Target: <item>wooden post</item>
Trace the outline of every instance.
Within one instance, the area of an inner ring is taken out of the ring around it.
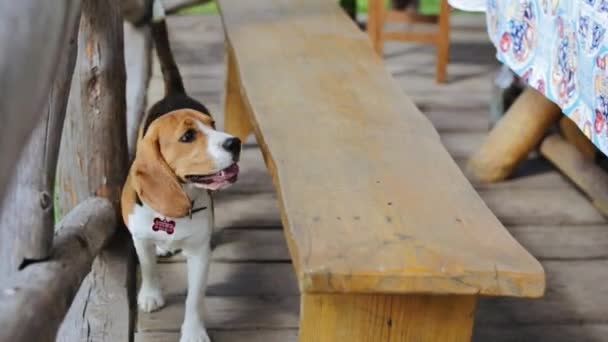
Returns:
[[[116,227],[116,216],[110,202],[105,199],[92,198],[79,205],[59,223],[58,235],[52,253],[52,258],[48,261],[33,264],[9,279],[5,278],[0,284],[0,341],[23,342],[47,342],[55,341],[57,330],[85,276],[89,273],[93,259],[110,238]]]
[[[438,20],[438,31],[436,41],[437,56],[436,69],[436,81],[439,83],[443,83],[446,81],[447,67],[449,60],[449,49],[450,41],[449,43],[450,21],[450,7],[447,0],[441,0],[440,14]]]
[[[476,300],[476,296],[456,296],[408,295],[320,294],[307,294],[302,295],[300,314],[300,342],[330,342],[339,341],[360,342],[375,341],[392,342],[425,341],[448,342],[469,342],[472,335]]]
[[[152,47],[153,43],[149,27],[144,20],[150,20],[152,4],[152,0],[121,0],[123,18],[127,21],[124,23],[125,61],[127,78],[126,93],[126,117],[127,137],[129,160],[134,157],[139,125],[147,109],[147,92],[152,70]]]
[[[82,2],[82,18],[80,24],[78,59],[70,100],[70,104],[63,136],[59,170],[59,183],[61,194],[59,201],[61,213],[67,212],[84,199],[92,195],[109,198],[118,210],[121,187],[126,176],[127,169],[125,85],[126,81],[123,46],[123,25],[119,10],[118,1],[86,0]]]
[[[224,110],[225,120],[225,124],[224,131],[238,137],[244,142],[248,136],[253,130],[243,97],[241,93],[241,86],[236,63],[234,57],[233,52],[228,43],[226,43],[226,71],[225,94],[225,106]]]
[[[561,116],[561,109],[542,94],[531,88],[526,88],[489,134],[482,146],[470,159],[468,165],[468,172],[480,182],[496,182],[506,179],[523,159],[538,145],[549,127],[555,123]]]
[[[49,257],[53,239],[54,229],[53,201],[56,167],[67,102],[76,56],[77,20],[73,20],[68,39],[64,45],[62,55],[56,68],[57,73],[49,95],[47,104],[42,116],[24,149],[16,166],[12,181],[5,196],[6,200],[0,208],[0,231],[3,237],[0,241],[0,278],[6,278],[30,261],[43,260]],[[75,12],[79,15],[80,7],[77,3]]]
[[[127,171],[127,156],[125,88],[125,71],[123,45],[123,23],[120,10],[119,0],[83,0],[82,5],[82,15],[80,26],[77,70],[75,74],[61,152],[58,178],[61,191],[58,201],[63,213],[92,194],[109,199],[118,213],[120,193]],[[85,280],[60,330],[58,341],[96,340],[101,341],[128,341],[132,332],[132,319],[130,304],[133,285],[133,254],[128,235],[124,229],[119,229],[109,245],[103,250],[94,263],[92,270]]]
[[[556,133],[544,139],[540,148],[541,154],[555,165],[559,169],[583,192],[591,199],[593,204],[600,212],[608,217],[608,175],[602,168],[595,164],[594,159],[589,158],[582,153],[573,145],[565,140]]]
[[[0,1],[0,89],[2,89],[2,101],[0,101],[0,116],[3,121],[3,133],[0,137],[0,155],[2,159],[0,166],[0,203],[3,199],[7,185],[10,179],[22,149],[27,144],[30,133],[40,122],[51,87],[56,74],[59,70],[58,66],[65,43],[77,18],[79,0],[40,1],[32,0],[22,0],[18,1]]]

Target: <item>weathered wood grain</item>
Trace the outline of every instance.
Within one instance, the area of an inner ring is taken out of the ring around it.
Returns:
[[[368,39],[336,5],[319,0],[284,2],[269,0],[249,4],[226,0],[219,1],[230,50],[234,55],[252,124],[278,193],[287,240],[302,291],[323,292],[482,294],[533,297],[541,296],[544,290],[544,276],[541,266],[511,236],[484,204],[440,143],[438,134],[386,72],[380,60],[371,48]]]
[[[541,324],[537,325],[527,325],[515,326],[511,325],[505,326],[483,325],[478,325],[474,332],[473,342],[485,342],[490,341],[494,342],[535,341],[568,342],[604,342],[608,333],[608,324]]]
[[[608,258],[608,225],[586,225],[507,226],[509,232],[528,250],[539,260],[580,260]],[[219,244],[213,252],[213,259],[217,261],[234,262],[240,261],[247,262],[271,261],[276,262],[288,262],[290,260],[282,230],[259,230],[252,228],[224,230],[219,233]],[[159,260],[166,263],[186,261],[180,253],[170,258],[163,258]]]
[[[456,296],[446,295],[442,296],[420,295],[392,295],[376,294],[372,295],[348,294],[315,294],[305,293],[301,301],[299,342],[323,342],[346,341],[359,342],[376,341],[397,342],[420,341],[469,342],[471,338],[475,308],[476,296]]]
[[[290,259],[281,226],[274,229],[256,229],[252,228],[240,229],[225,229],[218,232],[214,235],[214,243],[216,246],[212,254],[213,261],[221,261],[225,262],[240,261],[252,262],[261,261],[290,262]],[[159,262],[164,263],[185,262],[185,257],[180,253],[173,256],[159,259]]]
[[[479,189],[479,194],[485,203],[504,225],[552,225],[602,224],[606,221],[599,211],[580,193],[576,189],[561,186],[556,188],[546,187],[530,188],[522,187],[510,187],[506,185],[502,187],[484,187]],[[281,226],[280,213],[276,195],[271,193],[262,193],[260,194],[227,194],[218,196],[216,211],[216,218],[217,226],[221,228],[232,227],[274,227]]]
[[[593,159],[597,154],[599,150],[595,146],[591,141],[581,130],[574,121],[568,117],[564,115],[559,122],[560,132],[565,139],[567,141],[574,145],[586,158]]]
[[[62,213],[92,194],[108,198],[118,213],[120,191],[127,172],[127,157],[125,86],[126,79],[123,46],[123,24],[118,0],[84,0],[82,4],[82,16],[80,24],[78,59],[68,107],[69,109],[64,134],[58,174],[60,194],[58,201]],[[101,252],[62,326],[58,340],[67,342],[94,339],[100,341],[127,341],[132,332],[131,292],[133,285],[133,253],[129,237],[121,229],[108,247]]]
[[[211,330],[208,331],[211,339],[215,342],[240,342],[244,341],[251,342],[296,342],[298,337],[297,329],[285,329],[281,330],[267,329],[254,329],[256,330],[233,331]],[[171,333],[156,332],[152,333],[135,333],[135,342],[179,342],[179,333]]]
[[[544,299],[531,301],[527,300],[480,298],[477,321],[480,326],[509,326],[555,324],[571,325],[585,322],[606,324],[605,310],[607,298],[606,288],[598,285],[604,283],[608,274],[605,270],[608,265],[608,260],[581,260],[577,261],[548,261],[542,262],[548,273],[548,290]],[[297,327],[298,301],[296,297],[277,295],[277,287],[267,280],[260,281],[259,295],[254,296],[222,297],[208,296],[208,321],[213,323],[213,327],[225,330],[249,328],[269,328],[280,329]],[[139,331],[178,331],[182,317],[183,297],[171,297],[169,306],[157,312],[150,314],[139,313]],[[241,282],[240,287],[248,287],[250,283]],[[253,266],[249,274],[253,274],[257,267]],[[251,315],[252,311],[258,314]]]
[[[51,252],[54,230],[54,212],[53,204],[56,168],[69,91],[77,53],[76,44],[78,28],[78,20],[68,23],[73,26],[67,29],[69,38],[64,43],[60,59],[57,65],[57,74],[53,81],[46,106],[41,117],[22,152],[14,171],[10,184],[4,198],[6,199],[0,207],[0,233],[3,237],[0,242],[0,278],[7,277],[29,262],[48,258]],[[77,19],[80,12],[80,3],[74,4]]]
[[[539,325],[512,327],[478,325],[474,332],[473,342],[481,342],[547,341],[556,342],[604,342],[608,332],[608,324],[576,324],[560,325]],[[283,330],[260,330],[238,331],[210,331],[210,335],[214,342],[239,342],[243,341],[256,342],[298,342],[297,329],[285,329]],[[179,342],[179,333],[159,333],[135,333],[135,342]]]
[[[511,326],[539,324],[580,324],[585,322],[607,324],[606,307],[608,307],[608,288],[599,285],[608,282],[608,273],[606,269],[608,265],[608,260],[602,259],[600,260],[553,261],[543,261],[547,276],[547,291],[545,297],[539,301],[514,300],[506,298],[482,298],[479,302],[476,321],[480,324]]]
[[[85,201],[70,212],[59,224],[58,234],[55,241],[50,260],[32,264],[10,278],[5,278],[0,285],[0,340],[20,342],[39,341],[54,341],[59,327],[82,281],[90,270],[92,261],[112,235],[116,227],[116,215],[110,202],[106,199],[94,198]]]
[[[298,295],[299,293],[292,265],[288,263],[281,263],[275,262],[271,263],[237,262],[232,263],[214,262],[210,268],[207,296],[264,296],[268,295],[277,296],[287,296]],[[181,263],[168,263],[159,265],[160,284],[166,297],[185,296],[187,287],[187,274],[185,265]]]
[[[281,226],[279,207],[276,195],[272,193],[248,194],[225,194],[221,193],[214,197],[215,219],[215,225],[217,229],[230,228],[255,227],[274,227]]]
[[[604,224],[605,220],[598,210],[577,190],[570,187],[566,188],[548,189],[502,188],[480,191],[480,195],[488,206],[505,225],[561,225],[584,224]]]
[[[72,89],[60,156],[58,180],[61,194],[58,200],[60,212],[65,213],[83,199],[93,194],[111,199],[117,209],[119,204],[120,190],[126,174],[127,166],[125,105],[125,89],[126,79],[123,46],[123,25],[116,0],[101,4],[96,0],[87,0],[82,2],[82,15],[78,43],[79,47],[75,80],[79,86]]]
[[[516,226],[508,228],[511,234],[528,250],[539,260],[549,259],[556,260],[573,260],[602,259],[608,258],[608,225],[604,224],[600,225],[588,225],[543,226]]]
[[[246,297],[206,297],[205,302],[206,310],[205,321],[207,328],[227,330],[298,328],[298,318],[299,296],[277,297],[270,295],[268,296]],[[163,309],[152,313],[138,313],[137,332],[150,332],[154,331],[173,332],[179,331],[184,316],[184,303],[182,297],[167,298],[167,304]]]
[[[65,47],[73,31],[74,24],[77,20],[79,11],[79,0],[42,1],[24,0],[22,1],[4,1],[0,3],[0,87],[3,99],[0,103],[0,116],[3,120],[3,133],[0,137],[0,155],[2,159],[0,166],[0,203],[4,200],[5,187],[8,183],[20,154],[27,142],[31,132],[38,124],[45,111],[45,107],[55,76],[64,68],[58,68]]]
[[[574,145],[568,142],[556,134],[544,139],[540,149],[541,153],[557,167],[589,197],[596,208],[605,215],[608,216],[608,174],[601,167],[597,165],[593,159],[583,153]]]
[[[503,117],[492,130],[479,150],[470,159],[468,169],[472,176],[484,182],[493,182],[502,180],[508,177],[521,161],[540,143],[548,128],[560,119],[561,111],[559,107],[533,88],[527,88],[514,103]]]

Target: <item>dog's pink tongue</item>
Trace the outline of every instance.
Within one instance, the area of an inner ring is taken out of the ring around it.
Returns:
[[[237,164],[234,164],[229,167],[213,175],[208,177],[205,183],[201,185],[204,188],[210,190],[217,190],[221,188],[226,185],[226,182],[229,182],[232,178],[238,174],[239,168]]]

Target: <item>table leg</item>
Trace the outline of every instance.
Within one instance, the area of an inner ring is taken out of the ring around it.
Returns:
[[[564,116],[560,121],[560,130],[565,139],[572,144],[586,157],[590,159],[594,159],[596,155],[596,149],[592,142],[583,133],[575,123],[568,117]]]
[[[596,208],[604,215],[608,216],[608,174],[590,158],[581,153],[576,147],[565,140],[558,134],[554,134],[544,139],[540,149],[542,155],[550,161],[561,171],[583,192],[589,197]]]
[[[334,342],[338,341],[361,342],[375,341],[394,342],[418,341],[461,342],[470,341],[472,332],[476,302],[476,296],[448,295],[443,296],[421,295],[346,294],[303,294],[301,301],[299,342]]]
[[[562,117],[560,108],[549,100],[542,94],[531,88],[526,88],[513,104],[504,116],[492,130],[479,150],[473,155],[468,164],[468,172],[480,182],[496,182],[506,179],[513,171],[521,161],[525,159],[528,155],[539,143],[549,127]]]

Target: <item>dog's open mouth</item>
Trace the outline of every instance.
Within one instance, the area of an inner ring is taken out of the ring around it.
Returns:
[[[186,176],[186,179],[193,184],[198,187],[209,190],[218,190],[223,188],[231,184],[236,182],[238,177],[239,169],[238,165],[235,163],[228,167],[219,171],[215,173],[204,175],[190,175]]]

